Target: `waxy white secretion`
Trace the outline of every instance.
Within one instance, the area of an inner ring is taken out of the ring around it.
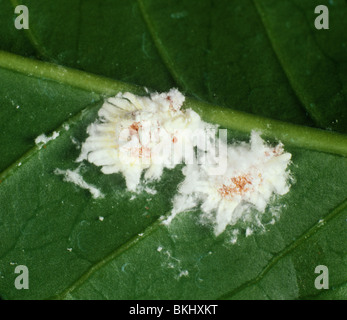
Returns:
[[[163,222],[169,224],[177,214],[200,206],[205,218],[212,222],[216,236],[222,233],[228,225],[234,225],[248,213],[250,208],[256,209],[260,214],[264,212],[274,195],[285,195],[289,190],[290,186],[288,182],[290,174],[288,167],[291,157],[291,153],[285,152],[281,143],[274,147],[265,143],[257,132],[252,132],[250,141],[229,145],[213,132],[217,127],[202,121],[199,115],[191,109],[181,110],[185,98],[176,88],[166,93],[155,93],[146,98],[129,93],[119,93],[115,97],[107,99],[98,113],[99,119],[87,128],[89,136],[83,144],[78,161],[86,160],[100,167],[103,174],[123,173],[128,191],[135,191],[140,183],[142,173],[145,171],[144,177],[146,181],[160,179],[164,168],[173,168],[179,163],[185,163],[183,170],[186,179],[178,186],[178,193],[173,199],[173,207],[171,215]],[[219,145],[219,156],[225,160],[225,169],[215,171],[215,145]],[[191,156],[198,155],[195,161]],[[248,235],[254,231],[250,230]]]
[[[197,144],[195,137],[207,124],[203,122],[198,114],[191,109],[180,110],[185,98],[177,89],[172,89],[167,93],[155,93],[148,97],[142,97],[129,93],[120,93],[114,97],[107,99],[98,113],[100,119],[88,127],[87,131],[89,136],[82,146],[82,151],[78,161],[86,160],[100,167],[103,174],[122,173],[125,178],[128,190],[135,191],[140,182],[141,173],[145,170],[145,180],[155,180],[160,178],[164,168],[172,168],[185,161],[188,156],[194,154],[194,148]]]

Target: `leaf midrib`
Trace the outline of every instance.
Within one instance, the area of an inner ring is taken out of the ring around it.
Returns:
[[[228,129],[249,133],[253,130],[261,131],[268,138],[279,140],[286,144],[311,150],[347,156],[347,135],[327,131],[293,124],[250,114],[226,108],[196,100],[192,98],[187,98],[184,107],[191,108],[200,114],[205,121],[216,123]],[[60,66],[52,63],[35,60],[23,57],[0,50],[0,67],[29,76],[50,80],[104,96],[109,96],[121,92],[129,91],[135,94],[146,94],[145,89],[137,86],[74,69]]]

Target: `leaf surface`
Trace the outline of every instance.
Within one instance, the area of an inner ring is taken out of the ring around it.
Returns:
[[[313,298],[346,299],[347,263],[346,135],[301,126],[312,126],[344,132],[346,127],[345,32],[343,14],[346,10],[345,2],[336,0],[331,7],[331,32],[323,34],[313,28],[315,1],[269,1],[166,1],[164,6],[161,1],[59,1],[53,6],[46,1],[23,1],[30,9],[30,28],[28,32],[13,27],[15,1],[0,0],[0,48],[35,60],[24,59],[2,52],[0,56],[0,148],[0,297],[8,299],[262,299],[286,299]],[[229,138],[247,139],[251,128],[262,129],[270,140],[283,140],[287,150],[293,154],[293,163],[290,168],[295,179],[290,192],[274,202],[281,212],[279,221],[248,237],[242,232],[236,245],[230,244],[230,230],[216,238],[210,227],[199,224],[199,210],[179,215],[168,228],[161,224],[161,217],[169,213],[172,199],[182,178],[181,167],[165,172],[161,181],[150,185],[159,192],[154,195],[144,191],[136,196],[126,191],[124,179],[119,175],[104,175],[93,165],[85,164],[79,169],[85,180],[99,188],[106,197],[94,200],[88,191],[79,188],[54,174],[55,169],[76,169],[80,143],[86,138],[86,127],[93,122],[105,96],[121,91],[145,92],[134,84],[163,91],[175,85],[192,97],[186,102],[208,121],[216,122],[229,129]],[[324,293],[314,287],[316,265],[328,265],[331,289]],[[27,265],[30,277],[30,290],[17,290],[14,285],[16,265]],[[35,137],[43,133],[48,134],[59,132],[58,138],[40,147],[34,144]],[[56,63],[62,66],[44,63],[35,58]],[[284,121],[279,122],[261,116]]]

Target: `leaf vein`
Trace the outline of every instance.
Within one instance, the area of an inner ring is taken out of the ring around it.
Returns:
[[[310,228],[297,239],[273,257],[270,261],[262,270],[257,276],[241,285],[233,290],[225,294],[218,298],[219,300],[226,299],[230,299],[237,294],[248,287],[256,284],[260,282],[266,275],[280,260],[288,255],[295,249],[306,241],[319,231],[328,223],[339,215],[343,210],[347,208],[347,197],[343,202],[329,213],[324,219],[319,221],[314,225]]]

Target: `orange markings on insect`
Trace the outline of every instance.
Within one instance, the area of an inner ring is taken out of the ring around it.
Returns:
[[[277,145],[273,150],[273,154],[277,155],[275,156],[282,154],[284,150],[283,149],[282,145]]]
[[[281,155],[283,152],[284,151],[282,146],[280,145],[276,146],[276,147],[272,149],[272,154],[276,156]],[[270,155],[270,152],[266,151],[264,152],[267,157],[271,156]]]
[[[177,138],[175,136],[172,138],[172,142],[175,143],[177,142]]]
[[[167,96],[166,99],[167,100],[170,102],[169,108],[174,111],[176,111],[173,106],[173,101],[171,97],[172,96]]]
[[[140,122],[135,122],[129,127],[130,133],[131,135],[138,134],[139,129],[140,125],[141,127]]]
[[[231,183],[232,184],[228,185],[223,184],[221,188],[218,189],[218,191],[221,195],[222,197],[226,197],[231,198],[235,195],[241,195],[248,191],[249,190],[249,186],[253,184],[252,183],[249,179],[249,175],[243,175],[245,176],[240,176],[231,178]]]

